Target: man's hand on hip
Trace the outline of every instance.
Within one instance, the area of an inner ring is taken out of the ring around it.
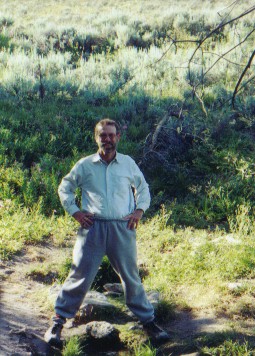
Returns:
[[[87,229],[93,225],[94,221],[93,222],[94,215],[90,213],[78,211],[72,215],[76,221],[78,221],[80,223],[81,227]]]
[[[143,215],[143,211],[142,209],[138,209],[133,212],[133,213],[129,215],[124,218],[126,220],[128,220],[128,229],[132,229],[132,230],[137,228],[139,222]]]

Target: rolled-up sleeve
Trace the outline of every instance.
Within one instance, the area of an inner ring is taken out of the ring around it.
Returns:
[[[144,212],[149,208],[151,200],[149,189],[148,185],[142,173],[134,161],[133,166],[133,168],[132,166],[134,181],[134,187],[135,191],[134,194],[136,206],[136,209],[142,209]]]
[[[68,175],[66,175],[62,180],[59,186],[58,191],[59,197],[62,205],[65,210],[71,215],[80,210],[76,203],[76,189],[81,187],[81,174],[79,165],[75,165]]]

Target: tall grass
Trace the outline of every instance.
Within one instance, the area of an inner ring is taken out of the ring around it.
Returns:
[[[148,289],[158,289],[167,300],[178,300],[192,306],[218,304],[226,291],[226,287],[228,283],[244,279],[253,280],[255,263],[254,252],[255,247],[253,237],[255,227],[253,219],[247,216],[248,207],[240,207],[236,214],[235,224],[231,225],[233,228],[228,235],[220,230],[211,231],[205,230],[197,230],[190,228],[174,230],[168,223],[171,213],[164,208],[159,215],[139,227],[139,236],[138,243],[141,253],[140,257],[142,262],[151,273],[143,280]]]
[[[67,216],[55,217],[53,214],[50,218],[46,218],[40,211],[40,202],[31,209],[25,208],[16,204],[9,199],[0,202],[0,259],[3,260],[10,259],[14,254],[18,253],[23,249],[25,245],[30,244],[53,242],[57,245],[64,246],[74,233],[75,225],[71,218]]]

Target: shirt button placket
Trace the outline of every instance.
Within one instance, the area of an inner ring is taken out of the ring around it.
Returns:
[[[111,198],[111,192],[110,185],[111,187],[110,176],[110,165],[108,165],[106,169],[106,194],[107,198],[108,212],[110,216],[109,216],[110,218],[112,213]]]

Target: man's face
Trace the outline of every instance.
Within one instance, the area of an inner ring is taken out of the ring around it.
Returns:
[[[99,152],[101,152],[105,154],[115,152],[117,144],[118,143],[120,138],[120,134],[116,134],[116,127],[112,125],[104,125],[106,126],[99,127],[95,138],[98,146],[99,148]]]

